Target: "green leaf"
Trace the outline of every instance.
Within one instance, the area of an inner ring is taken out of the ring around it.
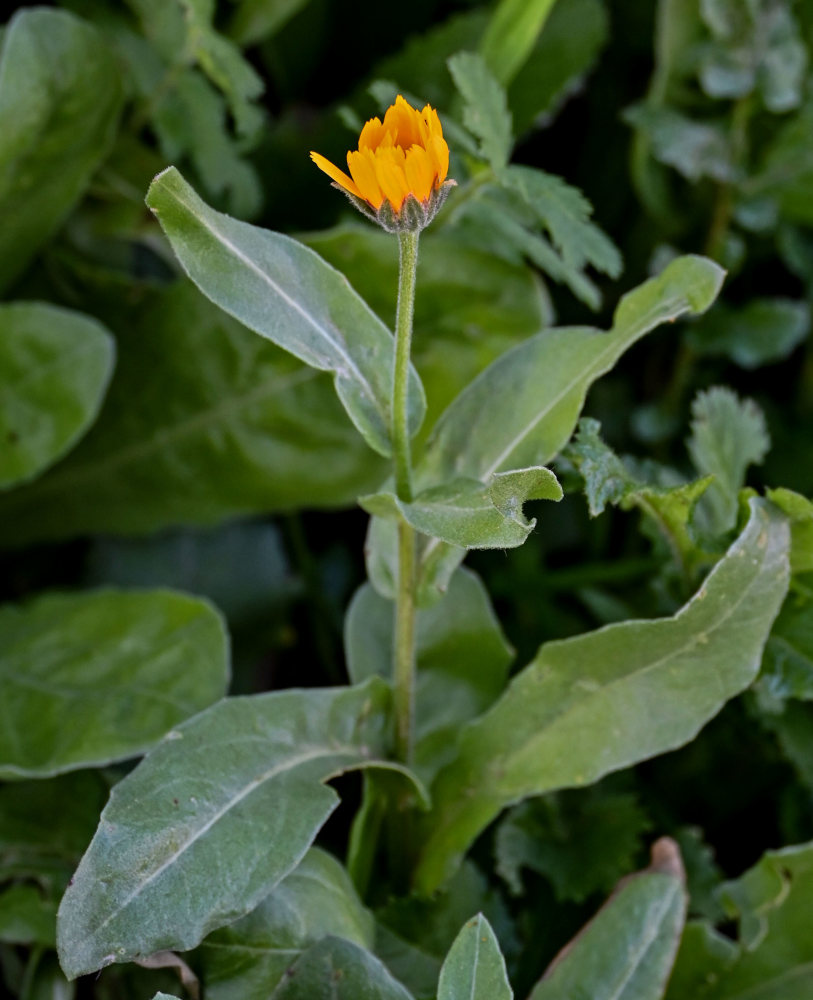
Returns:
[[[685,927],[672,974],[664,1000],[697,1000],[705,996],[711,984],[724,977],[726,971],[737,959],[739,950],[731,939],[719,933],[706,921],[689,921]]]
[[[23,272],[42,245],[50,239],[87,188],[91,177],[110,149],[122,99],[118,67],[102,36],[92,27],[66,11],[41,8],[18,10],[3,34],[0,55],[0,211],[4,223],[0,235],[0,291],[4,290]]]
[[[4,689],[4,723],[0,736],[0,778],[42,777],[137,756],[151,747],[167,730],[223,696],[228,680],[228,645],[223,620],[208,602],[170,591],[121,592],[106,590],[87,593],[43,595],[25,605],[0,607],[0,674]]]
[[[448,65],[456,86],[464,99],[463,124],[479,139],[481,155],[489,162],[493,170],[498,173],[507,166],[513,143],[511,115],[508,108],[505,90],[493,75],[482,56],[469,52],[460,52],[449,58]]]
[[[370,446],[384,455],[389,455],[390,400],[394,346],[392,335],[340,274],[296,240],[234,220],[209,208],[172,166],[159,174],[149,189],[146,202],[159,219],[184,269],[208,298],[242,323],[318,370],[333,372],[337,393],[354,423]],[[421,386],[413,370],[410,393],[410,423],[415,431],[420,424],[425,408]]]
[[[531,993],[529,1000],[563,1000],[570,997],[584,996],[594,1000],[661,1000],[678,947],[685,918],[687,902],[677,846],[664,838],[653,846],[653,866],[624,881],[600,911],[559,955]]]
[[[813,571],[813,502],[800,494],[784,488],[766,490],[766,497],[776,505],[791,519],[791,569],[793,573],[804,573]]]
[[[270,996],[268,1000],[413,1000],[408,991],[392,977],[383,964],[369,952],[355,944],[337,937],[327,937],[307,950],[291,967],[285,978]]]
[[[813,701],[813,612],[813,607],[809,601],[791,596],[785,603],[773,627],[766,649],[762,672],[757,691],[762,695],[766,695],[774,704],[789,698]]]
[[[492,928],[482,914],[478,914],[463,927],[448,954],[441,970],[438,988],[438,1000],[512,1000],[513,992],[509,984],[504,960]]]
[[[44,897],[39,889],[29,884],[17,884],[0,891],[0,942],[18,945],[37,945],[53,948],[55,944],[55,930],[56,904]]]
[[[810,306],[805,302],[781,298],[758,298],[749,300],[743,307],[733,308],[721,303],[688,330],[686,341],[696,354],[704,356],[727,356],[741,367],[751,370],[784,359],[807,337],[810,327]]]
[[[429,430],[444,408],[475,376],[504,352],[551,323],[551,309],[546,294],[532,271],[523,265],[509,263],[489,252],[465,245],[456,237],[430,227],[421,237],[414,322],[413,359],[426,389],[429,410],[423,430]],[[352,285],[388,326],[394,326],[398,275],[398,241],[373,226],[343,225],[321,233],[305,235],[304,242],[346,275]]]
[[[543,645],[533,662],[519,674],[488,713],[466,726],[460,735],[457,758],[438,775],[431,792],[434,806],[424,821],[425,842],[416,874],[416,886],[428,892],[446,878],[473,839],[509,803],[559,788],[591,784],[604,775],[686,744],[726,701],[745,688],[756,676],[767,635],[788,588],[788,523],[763,502],[751,500],[751,520],[690,602],[671,618],[615,624],[584,635]]]
[[[491,70],[503,85],[508,85],[531,54],[535,43],[545,24],[555,0],[500,0],[481,41],[481,52]]]
[[[0,455],[0,489],[34,478],[71,448],[96,418],[113,369],[116,346],[108,332],[97,322],[80,314],[40,303],[16,303],[0,306],[0,440],[4,441]]]
[[[71,455],[35,483],[0,496],[0,545],[15,546],[97,532],[139,534],[178,524],[211,524],[239,514],[318,506],[339,506],[353,503],[357,494],[377,487],[386,473],[383,463],[364,444],[337,401],[328,377],[305,367],[214,308],[188,283],[182,282],[147,297],[142,305],[130,309],[117,330],[118,364],[99,420]]]
[[[712,474],[715,478],[700,504],[700,509],[705,515],[709,530],[715,534],[721,534],[731,529],[736,521],[739,489],[744,485],[747,468],[754,463],[761,463],[770,447],[770,441],[762,411],[752,399],[740,400],[732,390],[720,386],[698,393],[692,404],[691,438],[686,442],[694,465],[702,475]]]
[[[535,526],[537,520],[527,521],[522,512],[523,504],[529,500],[560,500],[563,494],[555,475],[543,466],[495,473],[487,484],[472,480],[457,479],[440,486],[421,491],[411,503],[402,502],[394,493],[386,492],[360,497],[359,504],[371,514],[392,519],[402,517],[419,532],[452,545],[468,548],[509,548],[521,545]]]
[[[609,17],[602,0],[568,0],[563,3],[555,3],[543,30],[527,60],[510,83],[508,94],[516,131],[519,136],[539,121],[553,118],[567,99],[582,88],[586,75],[590,72],[609,36]]]
[[[582,902],[595,892],[609,892],[617,881],[633,867],[644,834],[651,828],[651,822],[633,794],[605,792],[600,788],[555,793],[522,803],[510,811],[499,825],[495,841],[497,871],[517,896],[522,892],[521,868],[526,868],[544,876],[552,883],[557,900]]]
[[[516,193],[549,234],[552,242],[568,270],[580,271],[588,265],[613,277],[618,277],[622,269],[621,255],[614,244],[590,219],[593,208],[581,192],[558,177],[527,166],[512,166],[503,174],[506,188]]]
[[[52,893],[59,894],[67,883],[94,832],[108,793],[108,786],[97,772],[84,771],[67,774],[53,779],[14,783],[0,786],[0,880],[27,878],[35,879]],[[54,816],[59,816],[59,823],[54,822]]]
[[[690,181],[696,182],[705,177],[724,183],[733,181],[736,177],[729,137],[722,124],[696,121],[670,108],[658,106],[650,103],[641,103],[628,108],[622,117],[647,139],[656,160],[673,168]]]
[[[461,476],[483,481],[502,469],[550,461],[570,439],[590,384],[613,367],[620,356],[650,330],[687,313],[702,313],[715,299],[725,274],[712,260],[688,255],[673,262],[656,278],[650,280],[621,298],[610,333],[583,327],[546,330],[501,356],[453,401],[438,421],[415,472],[419,489]],[[436,540],[429,540],[419,550],[422,598],[426,601],[439,582],[441,586],[464,555],[460,549],[451,549]],[[373,556],[388,547],[382,540]],[[374,574],[378,586],[382,580],[381,571]]]
[[[296,14],[308,4],[309,0],[239,0],[229,22],[228,33],[240,46],[245,47],[257,44],[275,34]]]
[[[479,578],[468,570],[460,569],[452,576],[448,590],[440,601],[431,607],[418,610],[416,617],[415,755],[413,767],[423,782],[430,782],[439,768],[453,757],[457,733],[461,725],[486,710],[506,686],[508,667],[514,653],[504,637],[489,600],[488,594]],[[355,684],[375,675],[390,677],[393,636],[393,605],[376,592],[370,584],[364,584],[356,593],[348,609],[345,625],[345,646],[348,671]]]
[[[347,873],[338,861],[329,854],[317,848],[311,848],[297,867],[250,914],[207,937],[201,945],[200,954],[207,999],[212,1000],[243,1000],[250,996],[268,996],[279,983],[288,969],[303,951],[327,935],[333,935],[367,948],[373,947],[374,920],[358,898]]]
[[[157,992],[152,1000],[180,1000],[177,996],[168,994],[161,992]]]
[[[193,948],[207,933],[250,912],[295,867],[339,799],[323,782],[351,768],[390,765],[378,760],[387,749],[389,691],[383,682],[374,680],[353,689],[293,690],[224,700],[172,731],[115,789],[101,817],[100,825],[61,903],[58,920],[58,946],[62,967],[69,978],[160,950]]]

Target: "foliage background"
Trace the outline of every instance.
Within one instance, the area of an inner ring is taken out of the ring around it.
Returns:
[[[110,585],[169,586],[207,596],[224,612],[232,639],[234,693],[342,682],[342,616],[364,573],[366,516],[352,505],[381,480],[382,462],[358,441],[323,375],[315,375],[219,313],[183,279],[142,199],[153,175],[174,161],[217,208],[301,238],[339,268],[390,325],[394,314],[396,247],[358,219],[306,159],[311,148],[340,161],[357,125],[381,107],[369,85],[382,80],[454,114],[460,106],[445,60],[459,50],[476,48],[493,9],[488,3],[416,0],[398,12],[371,0],[196,2],[68,0],[45,10],[74,14],[93,34],[73,39],[74,19],[50,37],[44,56],[75,100],[44,120],[35,142],[24,134],[47,98],[34,77],[0,78],[1,276],[4,311],[28,300],[76,311],[101,322],[116,338],[116,367],[97,422],[88,417],[61,459],[0,496],[1,597],[14,603],[46,590]],[[624,260],[623,276],[592,272],[600,301],[546,274],[516,247],[495,251],[493,235],[449,224],[425,235],[419,274],[415,351],[433,414],[494,357],[548,323],[608,325],[620,292],[635,286],[677,252],[709,253],[730,271],[721,302],[706,318],[660,332],[634,348],[591,392],[587,409],[614,450],[690,473],[689,425],[703,423],[696,392],[722,384],[757,402],[767,428],[737,412],[731,419],[748,484],[813,493],[813,364],[808,337],[813,269],[813,16],[804,2],[559,0],[544,31],[507,91],[518,141],[512,162],[543,168],[582,190]],[[564,792],[519,807],[478,842],[473,858],[491,877],[485,897],[474,868],[464,875],[460,898],[486,899],[520,996],[622,875],[645,864],[647,843],[661,833],[678,839],[689,871],[692,913],[718,921],[724,916],[715,887],[755,864],[768,849],[813,839],[813,746],[810,742],[813,648],[809,614],[792,622],[794,656],[776,640],[756,689],[728,705],[691,745],[582,791]],[[520,665],[544,642],[621,619],[671,613],[690,592],[632,512],[613,506],[591,519],[573,454],[559,469],[570,488],[521,550],[473,555]],[[341,848],[359,786],[348,777],[345,806],[330,820],[322,842]],[[436,952],[441,955],[468,912],[437,910]],[[101,983],[97,995],[148,995],[142,980]],[[408,936],[425,914],[398,912],[389,921]],[[15,982],[16,938],[6,936],[5,975]]]

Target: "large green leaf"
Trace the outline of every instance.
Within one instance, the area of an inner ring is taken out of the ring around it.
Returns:
[[[432,779],[440,766],[452,759],[457,731],[461,725],[485,711],[503,690],[513,653],[500,628],[484,586],[477,575],[461,568],[454,574],[444,598],[431,607],[418,610],[416,618],[415,771],[426,782]],[[364,584],[356,593],[348,609],[345,626],[345,648],[349,674],[356,684],[375,674],[389,678],[392,668],[393,604],[377,593],[370,584]]]
[[[666,839],[654,844],[652,867],[624,881],[599,912],[560,954],[531,993],[529,1000],[566,1000],[581,996],[596,1000],[661,1000],[676,954],[686,914],[687,900],[676,846]]]
[[[689,313],[702,313],[714,301],[725,273],[718,265],[702,257],[688,256],[675,260],[659,275],[625,295],[616,310],[612,329],[607,333],[589,327],[549,329],[524,342],[495,361],[451,403],[436,425],[416,469],[417,488],[427,488],[461,476],[485,481],[500,470],[546,463],[565,445],[575,427],[590,384],[609,370],[629,347],[658,325]],[[444,587],[448,576],[463,556],[463,551],[429,538],[420,547],[422,601],[430,600],[434,589]],[[395,545],[386,527],[374,521],[369,552],[368,571],[378,590],[390,595]]]
[[[211,301],[252,329],[318,370],[333,372],[338,395],[355,425],[374,449],[387,456],[390,452],[391,397],[394,342],[392,335],[340,274],[307,247],[291,238],[246,224],[217,212],[205,204],[174,167],[159,174],[148,191],[147,202],[160,221],[185,271]],[[419,380],[413,370],[410,388],[410,415],[413,431],[418,429],[426,406]]]
[[[558,788],[590,784],[605,774],[686,744],[726,702],[756,678],[764,643],[787,590],[789,532],[786,520],[761,501],[751,500],[751,517],[743,532],[689,603],[671,618],[619,623],[570,639],[544,644],[532,663],[521,672],[489,712],[462,730],[456,759],[439,774],[433,786],[434,808],[424,823],[426,840],[416,875],[417,885],[430,891],[448,875],[476,835],[510,802]]]
[[[279,983],[286,971],[303,951],[327,935],[334,935],[370,949],[373,945],[374,925],[372,916],[360,902],[346,871],[336,859],[318,848],[311,848],[300,863],[252,913],[206,937],[200,952],[207,998],[211,1000],[241,1000],[254,996],[268,996]]]
[[[376,957],[358,945],[337,937],[327,937],[307,950],[292,966],[283,980],[270,996],[268,1000],[412,1000],[411,994],[393,977]]]
[[[378,486],[385,473],[383,463],[363,444],[336,399],[328,377],[308,369],[214,308],[184,281],[148,298],[128,312],[117,332],[119,361],[99,420],[71,455],[35,483],[0,496],[0,543],[11,546],[93,532],[143,533],[174,524],[209,524],[237,514],[309,506],[329,507],[352,503],[357,494]]]
[[[382,681],[375,679],[355,688],[286,691],[224,700],[175,729],[115,788],[101,818],[100,825],[62,901],[58,921],[58,944],[61,964],[69,978],[160,950],[193,948],[209,932],[251,911],[298,862],[337,803],[338,795],[323,782],[348,769],[377,765],[387,749],[389,690]]]
[[[4,443],[0,455],[0,489],[35,477],[72,447],[96,418],[113,369],[115,345],[107,331],[98,323],[80,314],[41,303],[17,303],[0,306],[0,439]]]
[[[0,608],[0,674],[4,693],[0,706],[4,722],[0,730],[0,777],[40,777],[131,757],[146,751],[172,727],[222,697],[228,681],[228,645],[222,618],[208,602],[171,591],[124,592],[105,590],[72,595],[46,594],[27,604]]]
[[[43,8],[18,11],[3,34],[0,52],[0,215],[4,221],[0,233],[0,292],[10,285],[59,226],[87,187],[92,175],[107,153],[112,141],[121,99],[120,79],[115,60],[98,31],[70,13]]]
[[[438,987],[438,1000],[512,1000],[513,992],[509,984],[504,960],[492,928],[482,914],[478,914],[463,927],[445,959],[440,975]]]

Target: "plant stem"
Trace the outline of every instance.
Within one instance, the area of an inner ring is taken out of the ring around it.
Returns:
[[[412,758],[415,674],[415,553],[416,541],[414,529],[402,519],[398,525],[398,581],[396,598],[393,659],[394,708],[396,721],[396,752],[399,759],[408,764]],[[400,265],[396,328],[392,426],[393,456],[397,496],[404,502],[412,501],[412,475],[408,399],[409,373],[418,249],[418,232],[400,233]]]

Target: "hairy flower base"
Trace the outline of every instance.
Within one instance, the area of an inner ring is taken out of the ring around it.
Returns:
[[[384,201],[377,211],[369,203],[351,193],[336,182],[332,186],[346,194],[348,199],[361,213],[390,233],[419,232],[431,223],[443,205],[451,189],[457,185],[456,180],[450,179],[432,191],[428,199],[422,202],[410,194],[406,197],[400,210],[396,212],[388,201]]]

